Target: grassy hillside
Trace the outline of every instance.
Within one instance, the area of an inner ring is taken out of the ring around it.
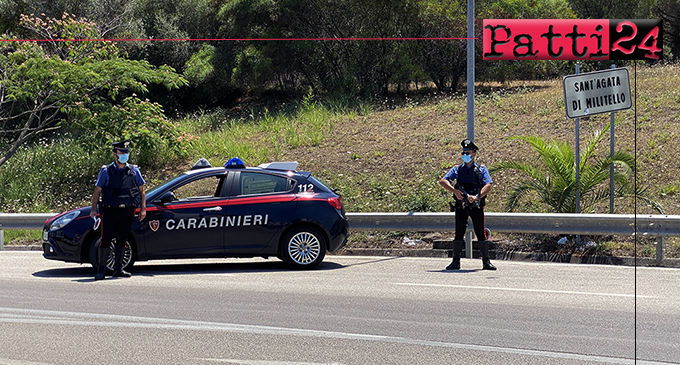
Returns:
[[[308,96],[302,103],[291,105],[269,103],[269,110],[256,101],[240,109],[194,115],[175,121],[197,137],[187,149],[187,158],[179,161],[170,159],[160,150],[155,163],[142,168],[150,186],[188,168],[198,157],[206,157],[214,165],[220,165],[233,156],[242,157],[248,165],[277,160],[297,160],[300,164],[299,169],[311,171],[343,195],[348,212],[391,211],[448,211],[449,196],[436,182],[451,166],[460,163],[460,141],[466,137],[466,100],[464,94],[422,93],[383,98],[372,102],[321,103]],[[680,65],[629,68],[635,109],[617,113],[616,149],[636,154],[639,167],[638,180],[664,207],[667,214],[680,215]],[[481,147],[477,160],[489,166],[508,159],[532,161],[537,157],[525,143],[508,140],[511,136],[532,135],[574,143],[574,121],[566,119],[561,79],[546,81],[477,85],[475,142]],[[87,204],[98,166],[109,161],[108,153],[99,151],[82,160],[81,169],[73,168],[73,161],[52,171],[66,169],[71,177],[68,199],[60,199],[60,191],[53,194],[39,193],[41,182],[19,185],[13,190],[5,186],[1,193],[19,197],[11,205],[5,198],[3,211],[57,211]],[[54,159],[67,159],[48,151],[55,148],[46,144],[29,148],[0,170],[0,177],[46,175],[40,167]],[[510,172],[493,174],[494,187],[489,197],[487,211],[502,211],[510,186],[522,177]],[[596,131],[609,123],[609,114],[581,119],[581,140],[585,141]],[[616,213],[635,213],[632,201],[616,200]],[[600,144],[599,155],[609,154],[609,135]],[[639,214],[656,213],[642,203],[636,208]],[[525,211],[546,211],[544,207],[529,203]],[[591,212],[608,213],[608,202]],[[64,181],[49,181],[57,189]],[[58,151],[71,150],[60,142]],[[29,156],[40,156],[41,161],[32,161]],[[84,154],[81,147],[76,155]]]
[[[303,168],[322,176],[345,195],[349,211],[393,211],[405,199],[418,207],[418,196],[430,197],[430,202],[420,202],[424,210],[445,210],[436,181],[454,164],[460,163],[460,141],[466,137],[466,101],[464,96],[431,94],[425,97],[401,100],[396,107],[389,98],[368,115],[342,116],[335,122],[326,138],[316,146],[291,148],[280,152],[279,159],[297,159]],[[637,69],[637,125],[634,109],[617,113],[616,119],[620,124],[615,131],[615,149],[635,153],[639,164],[639,184],[648,186],[653,196],[663,204],[667,214],[680,214],[680,123],[680,66],[667,66]],[[573,146],[575,141],[574,122],[565,118],[562,84],[561,79],[543,82],[516,82],[510,85],[481,85],[477,86],[475,141],[481,149],[477,159],[488,166],[507,159],[533,161],[537,157],[525,143],[509,140],[510,136],[537,135],[544,138],[568,141]],[[503,211],[503,203],[510,185],[520,177],[508,172],[492,175],[495,183],[489,199],[488,211]],[[582,142],[611,121],[608,114],[581,119],[580,130]],[[634,213],[632,202],[616,201],[616,213]],[[609,154],[609,135],[601,142],[599,154]],[[638,206],[638,213],[655,213],[647,206]],[[630,69],[632,87],[635,94],[635,70]],[[608,213],[608,203],[593,212]]]

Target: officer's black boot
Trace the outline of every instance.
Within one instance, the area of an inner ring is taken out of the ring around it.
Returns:
[[[133,276],[128,272],[122,269],[123,262],[123,259],[125,247],[116,247],[115,250],[115,263],[113,277],[129,277]]]
[[[489,256],[489,241],[483,240],[485,241],[480,241],[478,242],[481,254],[482,254],[483,270],[497,270],[497,268],[492,264],[491,264]]]
[[[94,278],[95,281],[104,279],[107,268],[107,262],[110,252],[110,248],[106,248],[100,247],[98,250],[98,267],[97,272]]]
[[[462,249],[464,241],[460,240],[454,240],[453,243],[453,249],[452,253],[453,259],[451,263],[451,264],[446,267],[446,270],[459,270],[460,268],[460,256]]]

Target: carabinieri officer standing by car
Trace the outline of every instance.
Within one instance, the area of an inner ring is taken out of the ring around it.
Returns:
[[[146,202],[144,188],[145,182],[137,166],[128,164],[130,141],[126,141],[112,143],[115,162],[111,164],[102,166],[98,176],[91,204],[90,217],[96,219],[99,197],[102,196],[101,233],[101,238],[98,255],[98,269],[94,279],[99,280],[104,279],[107,268],[107,263],[110,253],[111,240],[115,237],[115,254],[114,277],[128,277],[132,275],[122,269],[125,244],[130,233],[136,208],[140,207],[139,218],[140,222],[146,218]]]
[[[489,241],[485,240],[484,213],[485,199],[490,190],[493,183],[486,166],[477,164],[475,159],[478,148],[471,140],[466,139],[461,142],[463,163],[452,168],[440,181],[440,185],[454,194],[456,200],[455,209],[455,237],[453,243],[453,261],[445,270],[460,270],[460,256],[462,249],[463,241],[467,226],[468,216],[472,219],[475,233],[482,256],[483,270],[496,270],[495,266],[491,264],[489,256]]]

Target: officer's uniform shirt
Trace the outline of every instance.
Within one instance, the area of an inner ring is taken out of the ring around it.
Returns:
[[[107,187],[109,181],[109,177],[108,168],[111,165],[107,165],[102,167],[98,175],[97,180],[95,185],[101,188]],[[132,165],[133,178],[135,183],[138,187],[144,185],[145,181],[142,176],[141,173],[136,165]],[[118,169],[117,164],[115,165],[117,170],[121,171],[129,166],[127,162],[123,169]]]
[[[461,174],[475,174],[474,169],[477,164],[473,162],[470,166],[464,165],[463,166],[459,165],[454,166],[451,170],[448,171],[444,178],[448,180],[454,180]],[[486,166],[482,165],[479,168],[479,172],[481,173],[483,186],[487,184],[492,184],[493,182]]]

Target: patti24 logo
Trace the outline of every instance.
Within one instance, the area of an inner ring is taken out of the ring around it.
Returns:
[[[662,58],[662,44],[663,32],[662,21],[657,19],[618,20],[596,19],[581,20],[577,19],[484,19],[483,60],[490,60],[658,60]]]

